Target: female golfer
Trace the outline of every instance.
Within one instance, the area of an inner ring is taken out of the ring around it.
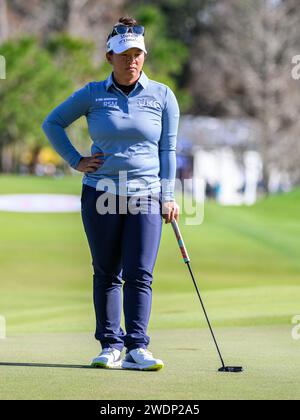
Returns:
[[[94,273],[94,302],[96,317],[96,339],[100,341],[102,350],[99,356],[93,360],[92,366],[106,368],[122,367],[126,369],[149,370],[159,370],[164,366],[162,360],[155,358],[148,350],[150,340],[147,331],[151,310],[153,272],[158,252],[162,229],[162,217],[167,224],[179,217],[179,208],[174,199],[174,189],[176,169],[176,145],[179,116],[179,108],[173,92],[165,85],[148,79],[142,70],[147,52],[144,40],[144,29],[134,18],[121,18],[108,37],[106,58],[113,68],[112,74],[104,81],[90,83],[75,93],[50,113],[43,125],[43,129],[56,151],[75,169],[84,173],[82,196],[82,218],[92,257]],[[82,157],[72,144],[64,130],[82,115],[86,116],[90,135],[93,142],[91,157]],[[126,333],[120,326],[122,309],[121,298],[122,281],[124,281],[123,294],[123,303]],[[121,354],[124,347],[128,350],[123,361]]]

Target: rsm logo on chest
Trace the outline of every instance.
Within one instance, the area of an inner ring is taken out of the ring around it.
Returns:
[[[158,110],[161,110],[161,106],[159,102],[153,99],[148,99],[144,98],[146,99],[138,99],[138,103],[137,101],[138,107],[145,108],[154,108]]]
[[[96,98],[96,102],[101,103],[102,103],[102,106],[106,108],[113,108],[118,107],[118,99],[114,98]]]

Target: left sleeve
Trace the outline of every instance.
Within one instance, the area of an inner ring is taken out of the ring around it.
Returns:
[[[90,84],[88,84],[84,87],[77,91],[61,104],[54,109],[47,117],[43,123],[42,127],[51,144],[56,151],[72,168],[76,169],[82,157],[73,145],[65,130],[68,126],[83,115],[87,115],[90,104]]]
[[[177,100],[174,94],[170,88],[167,88],[167,91],[165,107],[163,111],[162,122],[162,133],[159,145],[160,171],[160,177],[162,185],[162,202],[175,201],[174,191],[175,189],[176,167],[176,147],[180,113],[180,112]]]

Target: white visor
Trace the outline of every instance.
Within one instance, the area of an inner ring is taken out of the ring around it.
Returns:
[[[145,45],[144,36],[140,35],[137,35],[133,33],[126,33],[128,34],[121,35],[117,35],[109,39],[107,43],[107,52],[113,51],[114,53],[119,54],[120,54],[128,50],[133,48],[137,48],[143,51],[147,54],[147,51]]]

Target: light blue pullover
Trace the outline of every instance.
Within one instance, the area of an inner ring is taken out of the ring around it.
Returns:
[[[142,194],[162,192],[163,201],[174,201],[174,194],[176,171],[176,145],[180,111],[174,94],[170,88],[160,83],[151,80],[142,72],[134,90],[128,96],[114,85],[112,74],[104,81],[89,83],[81,89],[76,92],[51,112],[43,123],[43,129],[54,148],[63,159],[72,167],[76,169],[82,157],[72,144],[65,130],[69,125],[82,116],[86,116],[90,136],[93,142],[91,150],[92,155],[99,152],[105,154],[103,165],[95,173],[86,173],[83,178],[83,183],[95,188],[100,180],[108,179],[114,181],[116,188],[113,192],[108,184],[106,190],[122,195],[131,195],[137,192]],[[125,182],[126,192],[120,185]]]

